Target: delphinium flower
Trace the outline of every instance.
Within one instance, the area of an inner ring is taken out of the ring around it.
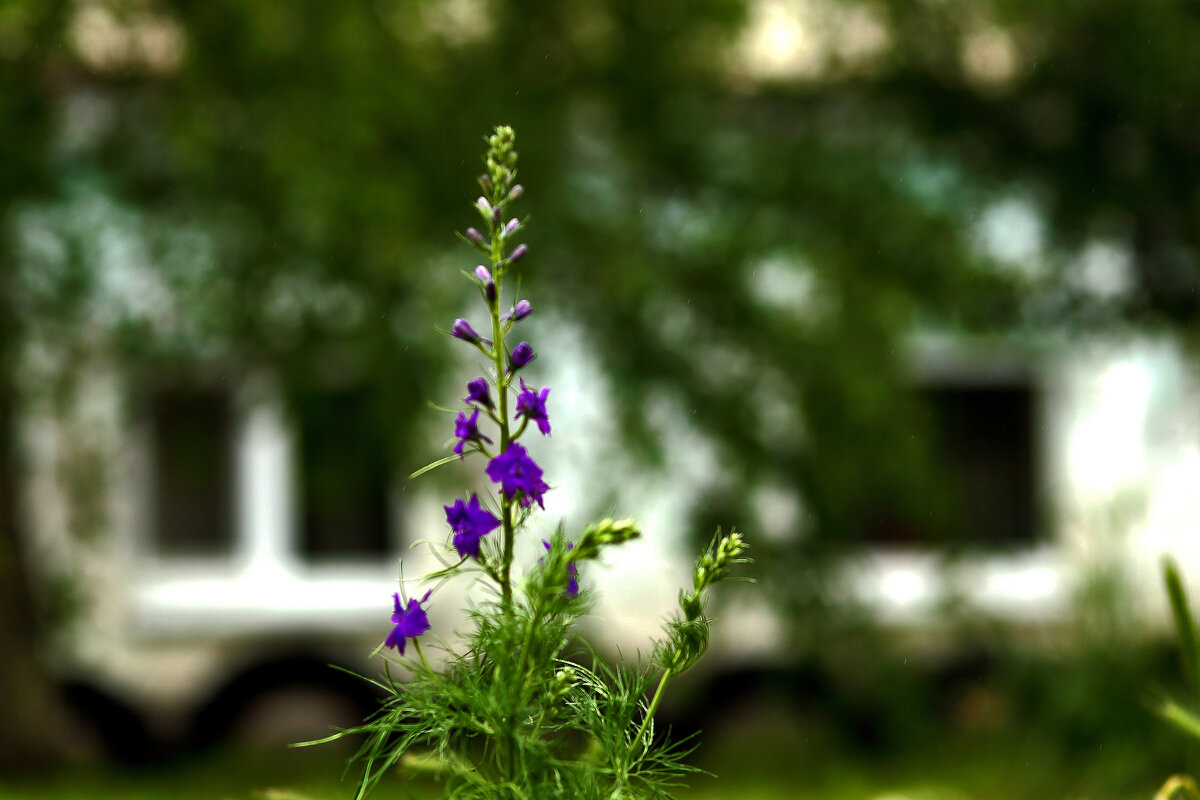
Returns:
[[[393,629],[388,635],[385,641],[385,646],[396,649],[401,654],[405,653],[407,639],[419,636],[431,628],[425,611],[422,606],[428,599],[431,593],[427,591],[423,598],[419,601],[414,598],[409,598],[405,607],[401,609],[401,600],[398,593],[394,593],[394,612],[392,616]]]
[[[453,505],[444,507],[447,521],[454,534],[452,542],[454,547],[462,557],[480,558],[481,538],[501,525],[500,520],[481,506],[477,495],[473,492],[469,501],[457,500]]]
[[[460,412],[455,421],[455,436],[459,439],[454,448],[455,454],[462,458],[466,444],[482,442],[492,443],[491,439],[481,434],[478,428],[478,421],[479,411],[475,410],[468,418],[465,412]]]
[[[540,392],[536,392],[528,387],[522,377],[520,381],[521,391],[517,397],[516,416],[535,421],[540,432],[544,435],[550,434],[551,429],[545,404],[550,391],[548,387],[543,387]]]
[[[510,500],[519,498],[521,505],[527,507],[532,499],[544,508],[542,496],[550,488],[543,480],[543,471],[531,458],[524,447],[516,443],[511,443],[508,449],[490,461],[485,470],[493,482],[501,484],[501,490],[504,496]]]

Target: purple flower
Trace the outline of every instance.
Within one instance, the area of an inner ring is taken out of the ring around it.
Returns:
[[[476,268],[474,273],[476,277],[481,283],[485,284],[492,281],[492,277],[487,267],[479,264]]]
[[[410,597],[405,608],[401,609],[401,601],[398,593],[394,593],[394,612],[392,616],[394,627],[385,640],[385,646],[397,649],[402,656],[405,651],[407,638],[415,638],[431,628],[425,610],[420,606],[427,601],[431,593],[427,591],[424,597],[419,601]]]
[[[512,218],[506,224],[502,231],[502,236],[506,238],[510,236],[517,231],[520,226],[519,220]]]
[[[528,247],[523,243],[513,249],[508,258],[510,262],[514,263],[518,261],[526,255],[528,251]]]
[[[454,453],[462,457],[465,445],[469,442],[481,440],[490,444],[492,440],[479,432],[477,426],[479,411],[475,410],[469,418],[461,411],[455,421],[455,435],[459,439],[454,448]]]
[[[531,314],[533,309],[531,303],[527,300],[523,299],[516,302],[512,310],[504,315],[503,320],[508,321],[510,320],[515,322],[523,319]]]
[[[485,470],[493,482],[500,483],[503,492],[510,500],[520,494],[522,506],[528,507],[531,501],[535,501],[544,509],[542,495],[551,487],[542,480],[543,471],[529,456],[526,450],[519,444],[514,442],[502,453],[491,460]]]
[[[524,192],[523,185],[517,184],[511,189],[507,197],[509,201],[517,200]]]
[[[525,366],[535,358],[535,354],[531,346],[526,342],[521,342],[512,350],[510,371],[515,371]]]
[[[549,387],[543,387],[540,392],[536,392],[528,387],[522,377],[520,381],[521,391],[518,395],[515,414],[517,417],[523,416],[528,420],[535,421],[542,435],[549,435],[551,430],[545,405],[549,391]]]
[[[451,334],[455,337],[472,344],[478,343],[481,339],[480,335],[476,332],[468,322],[460,318],[456,319],[451,329]]]
[[[459,499],[451,506],[444,506],[447,522],[454,533],[453,544],[460,556],[479,558],[482,537],[499,526],[501,522],[493,514],[482,508],[477,495],[473,492],[468,502]]]
[[[465,237],[472,243],[481,247],[485,245],[485,240],[481,233],[476,228],[470,227],[465,230]]]
[[[564,592],[572,597],[578,596],[579,586],[577,578],[578,572],[577,567],[573,562],[568,565],[568,584]],[[543,539],[543,545],[548,553],[551,549],[551,544],[547,541]],[[567,546],[569,551],[574,549],[574,542],[569,542]]]
[[[482,377],[469,381],[467,385],[468,391],[468,396],[464,398],[465,402],[471,402],[478,403],[487,408],[491,408],[493,404],[490,396],[489,383]]]

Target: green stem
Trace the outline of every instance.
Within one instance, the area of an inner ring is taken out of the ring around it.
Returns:
[[[654,715],[661,700],[665,686],[674,673],[668,669],[663,674],[660,680],[639,730],[635,736],[633,742],[636,743],[640,741],[645,733],[648,726]]]
[[[501,323],[499,307],[502,285],[502,276],[499,266],[502,262],[502,241],[497,228],[493,224],[491,257],[493,280],[495,284],[495,299],[488,303],[492,323],[493,341],[493,359],[496,378],[497,400],[497,420],[500,432],[499,453],[505,452],[512,439],[509,426],[508,405],[508,378],[505,365],[504,328]],[[512,507],[511,500],[501,492],[503,553],[500,570],[501,580],[502,606],[511,611],[512,603],[511,569],[514,537]]]
[[[434,671],[424,655],[422,649],[418,640],[414,637],[413,644],[419,657],[421,662],[429,673],[433,673]]]

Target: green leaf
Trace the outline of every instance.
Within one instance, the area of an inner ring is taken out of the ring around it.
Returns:
[[[1196,696],[1200,698],[1200,654],[1198,650],[1196,628],[1190,609],[1186,593],[1176,565],[1169,557],[1164,560],[1164,577],[1180,647],[1185,677]]]
[[[1171,777],[1163,786],[1155,796],[1155,800],[1200,800],[1200,791],[1191,777],[1184,775],[1177,775]]]
[[[410,475],[407,479],[412,480],[449,462],[457,460],[461,457],[457,455],[450,455],[429,464],[419,469]]]
[[[1200,714],[1186,708],[1171,700],[1163,700],[1156,708],[1157,713],[1183,731],[1200,740]]]

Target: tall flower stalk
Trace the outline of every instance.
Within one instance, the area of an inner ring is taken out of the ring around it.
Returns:
[[[379,711],[362,725],[330,736],[362,735],[360,798],[390,771],[431,774],[444,781],[449,797],[506,800],[669,798],[680,777],[695,770],[684,761],[687,751],[654,734],[653,719],[669,680],[692,666],[707,648],[710,622],[705,607],[709,590],[747,560],[741,534],[718,535],[697,562],[691,592],[680,592],[680,615],[670,619],[649,663],[607,665],[570,634],[573,621],[586,610],[587,592],[580,589],[581,567],[610,548],[642,535],[635,521],[606,519],[587,526],[573,542],[562,527],[542,540],[542,557],[518,570],[515,543],[527,530],[550,485],[522,439],[551,435],[549,389],[526,381],[536,353],[516,327],[534,311],[530,300],[509,295],[505,283],[529,249],[515,240],[525,224],[509,210],[524,192],[518,178],[514,131],[502,125],[489,137],[480,195],[474,204],[482,222],[459,235],[487,262],[464,274],[476,285],[488,314],[487,339],[466,319],[455,320],[448,332],[483,355],[484,374],[467,382],[464,409],[455,417],[453,453],[415,472],[412,477],[454,460],[482,458],[491,489],[445,505],[448,538],[442,556],[444,567],[423,579],[434,586],[420,600],[393,595],[392,629],[378,651],[411,675],[403,684],[389,674],[375,684],[387,693]],[[436,670],[423,653],[420,638],[435,635],[425,610],[445,580],[470,574],[495,590],[494,599],[468,610],[472,627],[458,651],[444,645],[445,663]]]

